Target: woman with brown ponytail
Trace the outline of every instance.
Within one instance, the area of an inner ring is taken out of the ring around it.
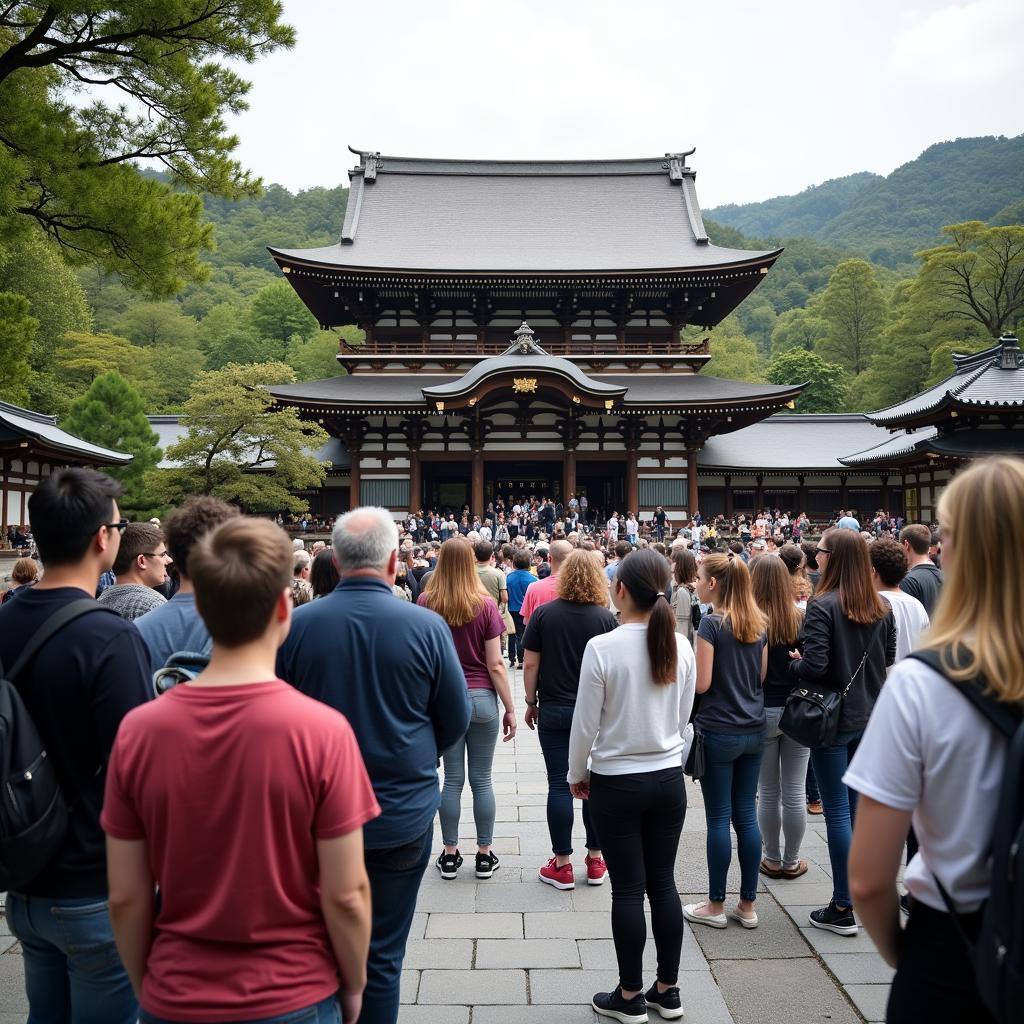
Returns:
[[[755,907],[762,842],[755,807],[766,725],[763,685],[767,670],[766,619],[754,600],[749,571],[741,559],[720,555],[706,556],[699,567],[696,591],[701,603],[713,605],[713,613],[702,617],[696,639],[697,691],[702,697],[694,725],[703,736],[706,768],[700,782],[704,796],[709,887],[708,900],[684,907],[684,915],[690,922],[721,928],[728,926],[725,909],[726,881],[732,850],[729,830],[730,818],[737,837],[737,850],[741,871],[740,900],[729,916],[748,929],[758,925]]]
[[[650,548],[629,553],[619,564],[611,585],[621,621],[618,630],[591,638],[585,650],[570,737],[568,782],[575,797],[590,800],[591,819],[602,847],[612,887],[612,927],[620,981],[613,992],[596,993],[591,1004],[598,1013],[626,1024],[648,1021],[648,1007],[670,1020],[683,1017],[677,980],[683,929],[681,907],[674,881],[674,866],[687,803],[682,772],[683,736],[693,702],[696,673],[693,651],[685,637],[675,632],[675,616],[663,595],[669,584],[668,560]],[[649,900],[658,961],[657,982],[644,994],[641,960],[646,937],[644,892]]]

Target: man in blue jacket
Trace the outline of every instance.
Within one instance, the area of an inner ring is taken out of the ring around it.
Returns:
[[[389,511],[365,506],[341,516],[333,529],[332,544],[341,579],[334,593],[296,609],[290,633],[278,656],[278,674],[303,692],[341,711],[354,729],[382,814],[364,827],[365,860],[373,898],[373,925],[361,1019],[378,1024],[395,1024],[398,1016],[401,968],[422,875],[430,855],[434,816],[439,804],[438,756],[467,732],[471,709],[466,683],[448,627],[441,617],[422,607],[397,599],[392,591],[396,573],[398,532]]]

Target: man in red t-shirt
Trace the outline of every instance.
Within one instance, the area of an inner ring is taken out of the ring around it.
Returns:
[[[355,1021],[360,1014],[370,932],[370,889],[363,862],[362,825],[380,813],[351,728],[344,716],[274,677],[275,656],[291,625],[292,548],[284,532],[268,521],[235,518],[219,526],[193,549],[188,561],[198,609],[214,642],[209,666],[200,676],[124,717],[112,751],[101,823],[107,835],[110,913],[118,950],[142,1006],[140,1024],[259,1021],[308,1010],[312,1021],[336,1021],[339,998],[344,1021]],[[154,886],[160,887],[159,907],[154,907]]]
[[[573,550],[572,546],[567,540],[557,540],[550,545],[548,555],[551,571],[549,576],[530,585],[526,589],[520,613],[524,624],[528,622],[534,610],[540,606],[556,599],[558,595],[558,574],[564,561]]]

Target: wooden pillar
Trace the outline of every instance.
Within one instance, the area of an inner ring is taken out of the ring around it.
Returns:
[[[756,517],[764,509],[763,492],[763,488],[764,474],[758,474],[755,478],[755,506],[754,513]]]
[[[731,518],[734,514],[734,502],[732,488],[731,484],[732,478],[728,475],[724,477],[724,513],[727,518]]]
[[[420,458],[418,449],[409,448],[410,476],[410,513],[418,512],[423,505],[421,467]]]
[[[688,448],[687,453],[688,512],[691,520],[699,509],[698,471],[697,448]]]
[[[629,446],[627,450],[627,506],[626,512],[630,511],[639,516],[638,456],[637,447]]]
[[[475,515],[482,515],[484,510],[484,462],[482,452],[475,449],[472,454],[471,499],[471,513]]]
[[[807,497],[806,478],[802,475],[797,477],[798,481],[797,503],[799,508],[796,511],[798,515],[806,511]]]
[[[563,492],[561,498],[563,506],[567,508],[570,498],[574,495],[576,488],[576,454],[575,450],[566,448],[563,460]]]
[[[849,513],[849,495],[847,482],[848,478],[846,474],[840,474],[840,503],[841,507],[845,512]]]
[[[358,448],[349,447],[349,451],[351,460],[350,477],[350,510],[360,506],[360,452]]]
[[[889,507],[890,503],[889,476],[884,474],[880,476],[881,488],[881,507],[888,515],[890,511]]]

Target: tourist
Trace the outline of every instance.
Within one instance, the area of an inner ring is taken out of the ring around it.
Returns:
[[[653,516],[655,539],[659,542],[664,542],[667,520],[667,516],[662,506],[657,506]]]
[[[806,779],[810,750],[781,732],[779,725],[793,683],[789,673],[789,650],[797,649],[803,616],[793,599],[793,578],[782,558],[761,558],[752,565],[751,576],[754,600],[766,617],[766,636],[768,648],[767,669],[763,687],[766,719],[766,728],[758,785],[757,815],[764,851],[760,866],[761,873],[773,879],[796,879],[807,872],[808,864],[799,855],[806,828]],[[802,553],[793,545],[785,545],[797,553],[802,561]],[[780,849],[780,832],[784,835],[785,849]]]
[[[39,574],[39,567],[34,559],[25,557],[19,559],[15,562],[11,572],[11,582],[9,587],[0,598],[0,604],[5,603],[21,593],[25,593],[38,582]]]
[[[672,563],[673,581],[671,601],[676,623],[676,631],[684,635],[692,645],[695,638],[695,631],[700,619],[700,603],[696,593],[697,564],[694,555],[682,545],[676,547],[674,544],[671,557]]]
[[[626,540],[618,541],[613,543],[609,540],[608,550],[609,558],[604,570],[609,586],[611,586],[620,563],[633,549],[632,544]]]
[[[613,546],[618,542],[619,526],[618,512],[613,511],[611,516],[606,523],[606,535],[609,546]]]
[[[314,599],[321,598],[332,592],[337,585],[340,579],[335,562],[333,553],[330,549],[325,547],[316,554],[311,567],[309,581],[313,594]]]
[[[638,538],[639,526],[636,518],[633,512],[628,512],[625,524],[625,529],[626,541],[632,546],[636,545]]]
[[[180,581],[180,588],[170,600],[134,621],[149,651],[152,673],[162,669],[173,654],[182,652],[203,653],[209,649],[209,634],[196,608],[193,589],[188,574],[188,557],[194,545],[210,530],[238,514],[237,509],[214,497],[205,495],[188,499],[168,517],[164,526],[164,536],[167,549],[176,567]]]
[[[118,957],[108,915],[106,858],[99,816],[110,751],[123,716],[151,696],[147,651],[134,625],[91,601],[98,576],[113,565],[127,520],[121,519],[117,503],[122,488],[110,477],[87,468],[56,469],[40,483],[28,501],[32,530],[45,570],[43,580],[0,608],[0,662],[11,672],[31,640],[79,601],[80,616],[67,621],[14,679],[8,674],[39,733],[63,793],[75,803],[66,834],[50,861],[38,864],[35,876],[16,879],[6,897],[7,922],[22,949],[29,1021],[83,1021],[110,1024],[135,1024],[139,1008],[130,981]]]
[[[505,573],[494,565],[494,547],[490,542],[483,539],[474,546],[477,574],[487,594],[494,600],[503,623],[503,630],[500,640],[503,653],[506,646],[506,636],[509,631],[508,626],[515,623],[507,623],[509,597]]]
[[[796,543],[785,543],[779,549],[778,554],[790,575],[791,595],[793,600],[799,609],[805,610],[807,602],[813,591],[813,585],[807,574],[805,554]]]
[[[449,625],[473,709],[466,732],[443,752],[445,771],[439,811],[444,849],[435,861],[443,879],[454,880],[463,861],[458,849],[461,797],[468,769],[476,831],[475,877],[489,879],[500,864],[492,849],[496,810],[492,780],[492,765],[499,727],[505,742],[515,738],[516,718],[500,644],[504,624],[496,603],[489,594],[474,562],[474,551],[464,544],[450,543],[442,546],[437,565],[418,603],[438,614]],[[476,558],[483,552],[491,544],[481,541],[476,547]],[[505,712],[499,712],[499,699]]]
[[[706,766],[700,781],[705,807],[709,894],[706,901],[685,906],[683,913],[690,922],[724,929],[730,917],[746,928],[757,927],[756,900],[762,841],[757,822],[755,802],[766,730],[763,684],[767,668],[765,617],[754,602],[749,571],[741,560],[717,554],[705,557],[698,568],[696,591],[701,602],[712,606],[712,613],[701,617],[696,643],[697,693],[701,695],[694,725],[703,737]],[[727,915],[725,909],[726,879],[731,858],[730,819],[736,834],[741,877],[739,902]]]
[[[542,578],[540,574],[540,569],[538,565],[538,579],[526,590],[520,612],[524,623],[528,624],[532,612],[541,605],[557,598],[558,584],[557,577],[563,562],[573,549],[565,539],[552,542],[547,552],[549,560],[550,573]],[[542,545],[538,545],[537,550],[539,556],[544,549]]]
[[[294,552],[292,588],[293,605],[297,607],[313,599],[313,593],[309,580],[312,563],[312,557],[308,550],[303,549]]]
[[[899,539],[906,553],[908,570],[900,585],[901,590],[920,601],[929,617],[933,616],[943,585],[943,573],[929,556],[931,541],[931,532],[927,527],[920,524],[912,524],[904,527],[900,532]]]
[[[285,534],[270,521],[234,518],[204,537],[190,552],[189,568],[196,604],[214,642],[209,665],[198,677],[125,717],[112,752],[102,819],[108,846],[111,917],[122,958],[142,1007],[140,1024],[190,1020],[250,1021],[293,1017],[326,1024],[337,1020],[339,997],[344,1021],[355,1021],[360,1013],[370,929],[370,891],[362,857],[362,825],[380,813],[351,728],[341,715],[274,678],[276,652],[290,628],[293,552]],[[154,912],[154,887],[162,898]]]
[[[166,603],[166,599],[155,588],[160,586],[167,580],[167,567],[171,560],[159,528],[148,523],[129,523],[123,531],[117,557],[112,565],[117,584],[104,590],[98,600],[100,604],[111,609],[129,622]]]
[[[983,680],[988,702],[1016,727],[1024,708],[1024,577],[1004,570],[1007,538],[1016,534],[1024,501],[1024,464],[1019,459],[1001,458],[979,461],[957,473],[938,501],[947,587],[938,601],[924,645],[948,667],[942,674],[913,657],[900,662],[885,683],[845,782],[860,794],[850,861],[851,882],[859,913],[880,954],[896,969],[885,1018],[892,1024],[916,1024],[921,1021],[968,1021],[995,1024],[975,980],[971,951],[964,942],[978,939],[982,905],[991,895],[993,834],[1009,744],[1005,736],[958,690]],[[904,840],[911,817],[921,847],[902,878],[911,898],[910,919],[901,931],[896,886]],[[992,947],[979,947],[976,955],[994,960],[998,954]],[[951,900],[957,918],[949,912],[944,894]]]
[[[616,629],[616,618],[607,608],[607,584],[597,560],[590,552],[574,551],[566,558],[558,577],[558,598],[536,609],[524,636],[525,661],[524,684],[527,709],[524,721],[532,729],[536,726],[548,776],[546,813],[553,857],[539,869],[539,880],[559,889],[575,888],[572,855],[573,803],[567,780],[570,735],[584,651],[590,638]],[[584,802],[582,812],[587,851],[585,863],[588,885],[602,885],[607,874],[599,843],[592,826],[589,802]]]
[[[465,734],[471,714],[466,684],[447,625],[436,615],[409,602],[395,600],[391,590],[398,560],[396,526],[388,510],[363,506],[340,516],[333,529],[332,544],[341,579],[334,592],[295,611],[289,635],[278,656],[278,675],[303,691],[342,712],[353,728],[382,813],[364,828],[365,861],[373,897],[373,922],[362,1015],[366,1021],[395,1024],[398,1014],[401,967],[422,876],[430,855],[434,817],[439,801],[437,756]]]
[[[868,548],[855,530],[832,528],[824,533],[816,549],[822,575],[805,615],[803,656],[794,656],[789,670],[795,683],[816,683],[845,694],[839,715],[837,736],[831,746],[811,750],[811,761],[823,804],[833,883],[833,895],[828,905],[809,913],[811,925],[849,937],[858,933],[849,887],[847,865],[855,799],[842,781],[886,677],[887,667],[895,661],[896,633],[892,610],[873,589]]]
[[[515,663],[520,668],[524,667],[523,639],[525,627],[521,611],[527,588],[536,581],[536,576],[530,572],[532,558],[528,550],[524,548],[514,549],[512,557],[513,570],[506,578],[506,586],[508,597],[508,605],[515,629],[514,634],[510,634],[508,652],[510,669]]]
[[[818,566],[817,559],[817,555],[818,545],[812,541],[805,540],[800,542],[800,546],[805,558],[805,565],[807,576],[812,588],[812,594],[817,586],[821,576],[821,571]]]
[[[593,637],[585,648],[570,738],[568,780],[574,797],[590,800],[590,811],[612,882],[612,928],[620,981],[614,991],[595,994],[591,1004],[599,1014],[622,1022],[645,1021],[647,1005],[656,1006],[663,1017],[682,1018],[677,977],[684,925],[673,871],[687,805],[682,771],[683,739],[694,697],[695,665],[691,646],[674,630],[674,617],[663,595],[670,582],[667,559],[646,548],[625,557],[613,584],[622,624],[613,632]],[[656,983],[643,993],[642,960],[646,936],[644,892],[649,900],[658,961]]]
[[[905,549],[897,542],[887,537],[880,537],[869,546],[874,587],[892,609],[896,628],[896,662],[900,661],[916,648],[922,632],[928,628],[929,617],[921,601],[902,590],[900,586],[907,573],[907,557]]]

